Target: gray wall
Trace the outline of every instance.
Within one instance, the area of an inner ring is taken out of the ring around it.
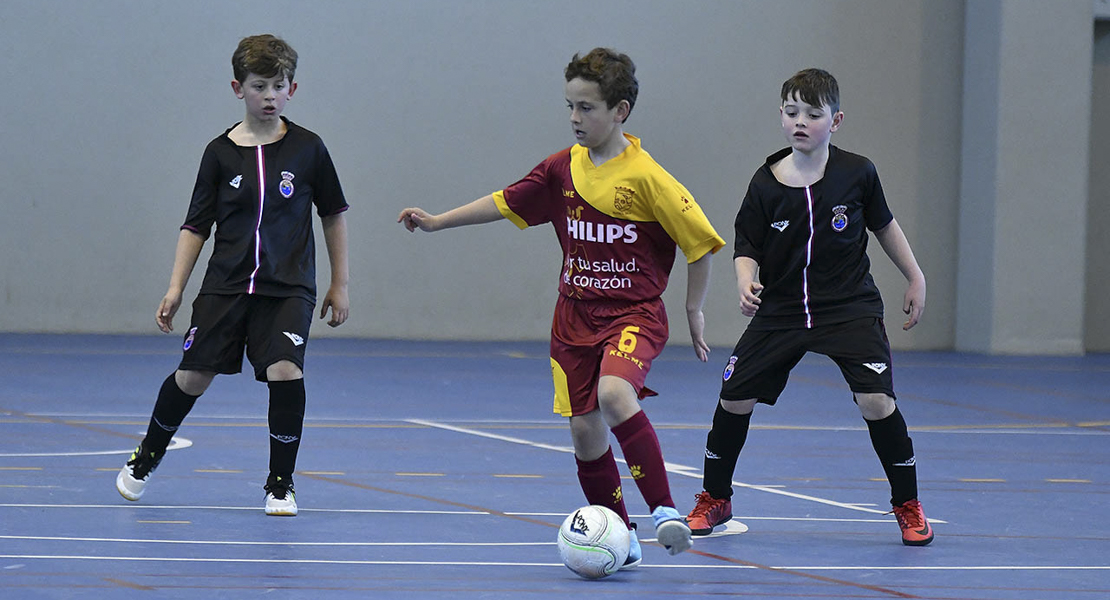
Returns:
[[[1088,246],[1086,265],[1086,311],[1087,351],[1110,352],[1110,263],[1107,259],[1110,255],[1110,220],[1110,169],[1105,168],[1110,162],[1110,122],[1101,114],[1110,103],[1110,20],[1096,24],[1094,40],[1092,90],[1092,106],[1093,116],[1090,122],[1091,164],[1089,183],[1090,200],[1086,222]]]
[[[571,0],[552,2],[422,0],[301,2],[49,2],[10,0],[0,4],[0,73],[3,83],[0,158],[0,252],[0,332],[154,332],[153,314],[167,284],[178,227],[184,216],[201,152],[206,142],[242,117],[242,104],[231,94],[229,56],[242,35],[270,31],[286,37],[301,54],[298,90],[285,115],[321,134],[330,147],[350,202],[352,319],[338,331],[318,326],[313,334],[436,339],[546,339],[560,262],[553,234],[547,227],[521,232],[506,222],[429,235],[409,234],[394,222],[400,208],[414,204],[439,212],[515,181],[545,156],[571,144],[560,73],[572,54],[603,44],[627,52],[637,61],[642,94],[627,127],[663,165],[688,186],[727,241],[742,190],[765,156],[785,144],[777,125],[778,87],[796,69],[823,66],[839,77],[846,120],[833,143],[871,157],[878,166],[889,200],[930,281],[926,320],[910,334],[899,330],[903,278],[873,244],[874,272],[887,301],[892,344],[897,348],[942,349],[955,347],[965,4],[962,0],[792,0],[768,1]],[[730,346],[746,324],[738,312],[729,251],[718,253],[706,312],[711,345]],[[686,278],[680,262],[668,293],[675,344],[688,342],[682,306]],[[192,299],[203,273],[205,252],[186,293]],[[177,318],[179,332],[190,318],[187,305]],[[326,257],[320,248],[322,284],[326,286]]]
[[[1093,4],[1077,2],[1044,3],[1038,0],[979,0],[966,5],[962,154],[957,291],[956,348],[963,350],[1014,353],[1074,354],[1083,352],[1086,252],[1091,100]]]

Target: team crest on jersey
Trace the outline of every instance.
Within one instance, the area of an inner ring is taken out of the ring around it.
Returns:
[[[193,326],[189,331],[183,345],[183,351],[188,351],[193,344],[195,338],[195,334],[198,328]]]
[[[635,192],[633,189],[619,186],[615,187],[614,207],[617,212],[622,213],[627,213],[632,209]]]
[[[832,208],[834,215],[831,222],[832,228],[837,232],[841,232],[845,230],[848,225],[849,220],[846,214],[847,207],[843,205],[838,205]]]
[[[282,180],[279,184],[279,190],[282,196],[288,199],[294,194],[294,187],[292,181],[295,177],[293,173],[286,171],[281,171]]]
[[[681,209],[681,213],[685,213],[693,208],[694,204],[690,200],[682,195],[681,200],[683,203],[683,208]]]
[[[736,356],[731,356],[727,365],[724,370],[723,375],[723,380],[728,381],[734,372],[735,368],[735,364],[738,359]]]

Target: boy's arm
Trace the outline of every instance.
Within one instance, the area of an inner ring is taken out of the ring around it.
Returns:
[[[744,256],[734,258],[734,264],[737,280],[741,310],[743,316],[753,317],[758,309],[761,302],[759,295],[763,288],[759,282],[755,281],[758,271],[758,264],[754,259]]]
[[[702,309],[709,285],[711,267],[712,253],[708,252],[699,259],[688,264],[686,306],[686,310],[691,337],[695,352],[699,360],[703,362],[707,362],[710,349],[704,340],[704,316]]]
[[[926,290],[926,283],[924,275],[917,262],[908,241],[896,220],[892,220],[884,229],[874,232],[884,251],[907,279],[908,286],[904,297],[903,312],[909,316],[903,326],[903,330],[908,330],[917,324],[921,317],[925,308]]]
[[[407,208],[401,211],[398,219],[411,233],[418,228],[426,232],[432,232],[450,228],[491,222],[505,218],[497,207],[492,195],[488,195],[467,204],[437,215],[432,215],[419,208]]]
[[[169,287],[156,312],[156,322],[160,330],[166,334],[173,330],[172,321],[181,304],[183,292],[205,242],[205,237],[189,229],[181,229],[175,252],[175,258]]]
[[[322,218],[322,226],[331,269],[331,276],[329,289],[321,305],[320,318],[324,318],[330,306],[333,314],[327,324],[332,327],[337,327],[347,320],[349,313],[348,282],[349,277],[348,262],[347,229],[344,212],[336,214]]]

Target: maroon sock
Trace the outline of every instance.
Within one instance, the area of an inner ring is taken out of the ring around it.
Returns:
[[[600,505],[611,509],[621,517],[627,525],[631,524],[624,504],[619,473],[611,447],[602,456],[592,461],[587,462],[576,458],[580,484],[587,500],[592,505]]]
[[[612,429],[620,445],[632,476],[649,507],[653,511],[660,506],[675,507],[671,496],[662,451],[653,427],[645,413],[641,411],[635,415]]]

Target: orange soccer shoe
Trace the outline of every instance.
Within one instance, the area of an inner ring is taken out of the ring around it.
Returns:
[[[732,516],[730,499],[715,499],[708,492],[704,491],[695,496],[696,500],[696,505],[685,519],[691,530],[691,534],[697,536],[709,535],[713,530],[715,526],[723,524],[731,520]]]
[[[893,506],[893,512],[902,531],[902,543],[909,546],[922,546],[927,545],[934,540],[934,533],[928,521],[918,500],[914,499],[907,501],[900,505]]]

